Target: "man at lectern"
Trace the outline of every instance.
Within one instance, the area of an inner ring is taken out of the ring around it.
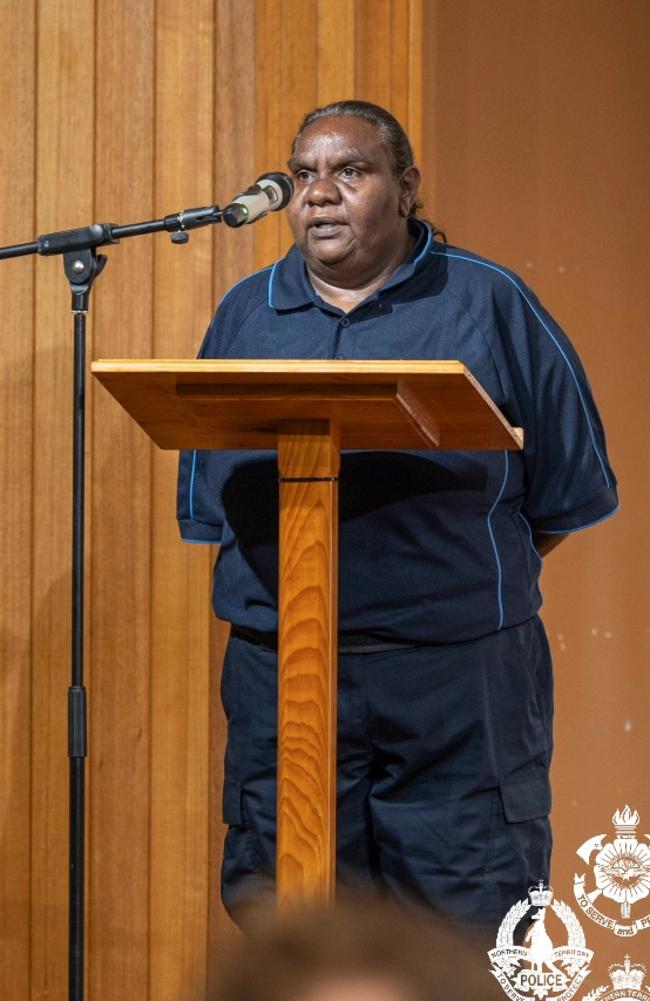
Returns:
[[[299,128],[289,160],[296,191],[287,211],[295,243],[285,258],[238,283],[226,294],[204,339],[201,358],[461,359],[513,425],[525,428],[524,452],[344,452],[340,480],[340,593],[338,801],[338,879],[432,906],[466,923],[494,929],[532,884],[548,879],[551,840],[549,770],[552,746],[552,678],[547,640],[539,617],[541,559],[568,534],[599,522],[617,510],[615,479],[607,459],[603,430],[582,365],[565,335],[517,275],[474,254],[436,241],[433,229],[416,217],[419,177],[407,136],[392,115],[374,105],[349,100],[310,113]],[[231,910],[272,886],[275,841],[277,582],[278,499],[276,458],[266,452],[183,452],[179,483],[179,521],[184,539],[221,545],[212,594],[216,614],[234,624],[224,663],[223,698],[229,723],[223,817],[229,825],[223,867],[223,901]]]

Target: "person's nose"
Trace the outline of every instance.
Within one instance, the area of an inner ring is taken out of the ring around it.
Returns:
[[[318,205],[337,203],[340,201],[340,193],[338,187],[333,179],[329,177],[316,177],[310,184],[306,194],[306,199],[309,204]]]

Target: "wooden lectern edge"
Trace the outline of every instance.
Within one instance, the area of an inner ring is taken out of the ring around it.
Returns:
[[[397,402],[401,407],[407,417],[425,442],[436,450],[440,444],[440,429],[427,413],[417,395],[403,378],[397,380]]]
[[[511,435],[515,441],[519,449],[523,449],[524,441],[524,432],[523,428],[510,426],[504,416],[486,391],[469,370],[463,365],[464,373],[467,379],[473,386],[499,420],[503,426]]]
[[[91,371],[97,373],[124,372],[126,367],[131,372],[141,373],[153,370],[160,372],[186,372],[195,373],[200,370],[207,372],[220,371],[226,372],[231,371],[252,374],[275,373],[279,372],[287,374],[287,367],[294,360],[300,367],[301,374],[307,371],[314,374],[332,374],[338,371],[343,375],[364,373],[375,374],[421,374],[422,363],[435,362],[440,372],[463,373],[478,385],[465,365],[457,360],[420,359],[416,360],[398,360],[382,359],[360,360],[310,359],[152,359],[123,359],[97,359],[91,363]]]

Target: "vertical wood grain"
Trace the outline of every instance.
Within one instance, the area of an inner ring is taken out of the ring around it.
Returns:
[[[215,84],[213,113],[215,124],[214,147],[214,184],[215,198],[222,206],[255,181],[260,170],[272,169],[268,161],[261,166],[256,147],[256,131],[257,125],[255,100],[257,69],[248,47],[233,44],[242,23],[255,26],[256,0],[242,0],[236,5],[230,0],[217,0],[215,29]],[[214,229],[214,279],[215,305],[231,285],[256,269],[255,242],[259,227],[243,226],[235,234],[222,225]],[[254,50],[257,36],[253,30],[251,44]]]
[[[355,96],[386,107],[401,123],[409,135],[417,160],[421,152],[422,48],[422,0],[359,0],[355,5],[356,38],[355,43]]]
[[[285,28],[283,35],[281,72],[282,76],[283,111],[279,121],[279,131],[278,135],[282,168],[285,169],[291,142],[305,113],[314,107],[318,100],[318,51],[319,5],[317,0],[308,0],[298,5],[285,0],[282,7],[282,17]]]
[[[33,260],[0,261],[0,300],[2,307],[0,386],[0,476],[3,487],[2,524],[2,569],[0,583],[0,996],[8,999],[21,996],[30,986],[30,809],[31,657],[32,453],[32,373],[34,349],[33,326]],[[31,115],[35,99],[35,3],[27,3],[19,8],[8,0],[1,0],[0,18],[6,38],[11,39],[13,58],[3,45],[0,67],[0,94],[14,93],[16,100],[0,102],[0,169],[0,245],[31,240],[34,230],[34,139]]]
[[[405,5],[335,0],[193,0],[182,9],[171,0],[105,1],[95,4],[27,0],[17,9],[0,0],[4,33],[3,132],[0,213],[0,244],[93,221],[129,222],[212,201],[226,202],[264,170],[284,169],[291,139],[302,116],[316,104],[355,95],[355,78],[369,99],[384,101],[405,61]],[[89,1001],[113,997],[172,998],[191,985],[201,997],[217,982],[224,943],[236,933],[217,900],[222,829],[219,812],[224,725],[215,692],[227,629],[208,612],[210,571],[215,552],[178,543],[174,521],[174,458],[157,454],[100,388],[90,387],[88,403],[88,636],[86,672],[90,709],[90,752],[88,762],[87,976]],[[7,782],[2,818],[2,919],[10,934],[11,964],[2,968],[3,998],[19,1001],[31,976],[31,997],[64,1001],[67,989],[67,813],[66,692],[69,682],[71,331],[69,292],[59,260],[43,259],[0,264],[6,348],[2,402],[3,467],[10,482],[2,600],[2,643],[10,668],[3,673],[3,768]],[[280,213],[242,231],[208,230],[193,233],[189,247],[172,247],[165,236],[132,239],[105,251],[110,261],[91,294],[89,356],[194,355],[215,305],[234,281],[276,259],[291,243],[285,217]],[[413,101],[411,80],[401,79],[395,99]],[[30,732],[29,754],[20,752],[19,735]]]
[[[418,80],[412,81],[412,94],[418,86],[420,93],[420,100],[416,105],[415,115],[419,117],[419,136],[414,136],[416,160],[420,167],[424,167],[419,197],[423,205],[422,216],[435,223],[439,222],[436,216],[437,203],[438,127],[437,75],[438,67],[438,32],[437,5],[419,2],[417,6],[420,25],[419,52],[421,69]]]
[[[150,926],[150,996],[158,1001],[176,1001],[185,996],[205,996],[209,882],[208,838],[210,801],[208,784],[210,704],[210,547],[185,545],[180,539],[175,516],[177,454],[154,449],[152,482],[151,563],[151,658],[150,785],[151,807],[149,920]],[[165,215],[175,208],[211,203],[214,148],[213,95],[213,0],[193,0],[180,8],[174,0],[159,0],[156,7],[155,126],[155,216]],[[154,243],[153,354],[159,357],[192,356],[212,308],[212,233],[208,228],[192,232],[189,245],[178,246],[161,237]]]
[[[317,61],[318,85],[317,104],[321,106],[340,100],[348,99],[354,96],[355,40],[355,25],[354,0],[319,0],[318,9],[318,50]]]
[[[256,142],[256,109],[255,102],[257,67],[246,46],[233,45],[242,24],[255,25],[256,0],[242,0],[236,5],[230,0],[217,0],[215,28],[215,84],[214,101],[215,135],[214,187],[217,199],[222,205],[258,177]],[[210,794],[208,807],[209,881],[207,992],[214,992],[219,982],[220,967],[237,930],[220,904],[220,869],[226,828],[222,821],[221,802],[225,740],[225,721],[218,696],[222,662],[228,633],[228,626],[210,618],[210,645],[211,687],[209,736]],[[231,285],[258,267],[255,243],[258,230],[255,226],[243,227],[234,233],[219,225],[214,232],[213,309]],[[251,45],[256,48],[256,34],[253,30]],[[190,354],[194,355],[199,343],[199,336]],[[216,556],[215,547],[211,547],[211,563]]]
[[[147,998],[149,986],[149,904],[150,772],[151,448],[145,437],[98,387],[94,387],[93,428],[92,667],[90,683],[90,837],[89,970],[91,996],[99,1001],[117,996]],[[94,210],[98,218],[124,222],[152,217],[154,164],[153,105],[155,4],[146,0],[132,6],[110,0],[97,5],[96,193]],[[152,352],[152,237],[125,240],[114,252],[108,251],[109,263],[96,288],[94,356],[150,356]]]
[[[281,128],[280,121],[283,105],[282,74],[282,53],[284,26],[282,22],[282,0],[258,0],[255,4],[255,44],[256,64],[255,87],[255,120],[256,176],[267,170],[274,170],[287,156],[280,143]],[[255,263],[257,268],[264,267],[277,259],[281,252],[280,229],[282,222],[277,215],[273,214],[255,227]]]
[[[421,162],[422,152],[422,143],[423,121],[422,109],[423,93],[423,21],[422,0],[409,0],[407,13],[408,21],[407,29],[408,41],[406,60],[407,92],[408,90],[405,124],[413,149],[416,163]]]
[[[298,5],[291,0],[284,0],[282,7],[282,19],[283,27],[281,72],[282,114],[278,123],[278,136],[279,146],[277,163],[280,169],[285,170],[290,151],[291,142],[304,115],[318,104],[318,0],[308,0]],[[293,241],[284,213],[278,213],[280,234],[279,253],[286,254]]]
[[[278,466],[280,478],[279,565],[279,619],[277,881],[278,904],[283,908],[309,899],[333,901],[336,870],[336,714],[338,619],[338,478],[340,462],[338,428],[327,421],[283,421],[278,434]]]
[[[392,0],[390,18],[390,100],[391,110],[408,132],[409,126],[409,96],[410,30],[409,18],[410,12],[410,0]]]
[[[355,29],[355,97],[378,104],[393,112],[392,77],[393,70],[392,55],[394,44],[399,41],[392,38],[392,16],[393,0],[357,0],[355,7],[356,22]]]
[[[36,263],[35,311],[33,533],[33,671],[32,730],[34,737],[32,760],[32,879],[31,989],[34,996],[60,997],[67,988],[66,952],[67,946],[68,841],[68,779],[66,695],[70,679],[71,444],[72,407],[72,323],[69,288],[60,259],[39,259]],[[93,172],[94,16],[91,6],[81,10],[70,0],[57,4],[39,2],[37,50],[38,80],[36,115],[36,231],[41,233],[86,223],[92,213]]]

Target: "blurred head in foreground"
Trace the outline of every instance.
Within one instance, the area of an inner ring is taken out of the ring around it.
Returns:
[[[392,904],[363,900],[346,901],[331,909],[316,906],[296,910],[276,919],[270,911],[250,915],[246,930],[249,936],[223,973],[214,1001],[502,1001],[503,994],[491,975],[484,948],[438,920],[421,921]]]

